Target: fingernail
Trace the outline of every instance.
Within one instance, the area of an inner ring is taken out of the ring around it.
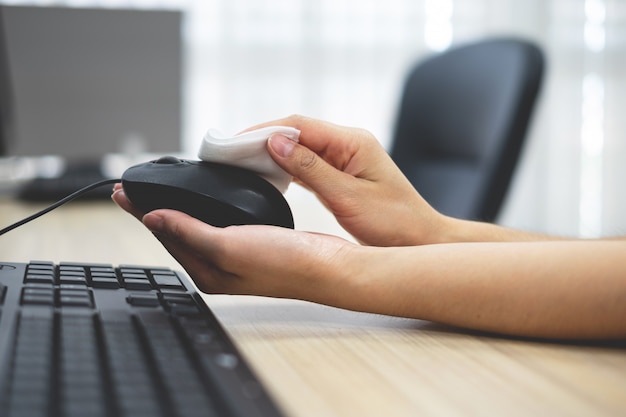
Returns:
[[[143,217],[142,221],[145,226],[153,233],[157,233],[161,232],[164,228],[164,222],[162,216],[152,213],[148,213]]]
[[[124,194],[124,193],[123,189],[114,189],[111,195],[111,199],[115,202],[117,203],[117,199],[120,198],[118,197]]]
[[[269,139],[269,145],[279,156],[284,157],[289,157],[293,152],[295,146],[295,142],[287,137],[281,134],[273,134]]]

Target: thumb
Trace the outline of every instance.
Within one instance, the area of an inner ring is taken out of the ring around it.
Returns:
[[[280,134],[275,134],[268,139],[268,152],[274,160],[280,167],[293,176],[313,191],[323,196],[328,196],[337,192],[347,183],[346,177],[352,177],[330,165],[318,155],[308,148]]]

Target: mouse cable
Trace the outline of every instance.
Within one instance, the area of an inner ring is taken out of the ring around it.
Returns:
[[[108,179],[106,180],[100,181],[87,186],[77,191],[58,201],[46,208],[26,218],[0,230],[0,236],[31,221],[36,219],[61,206],[75,199],[96,188],[103,186],[120,182],[122,179]]]

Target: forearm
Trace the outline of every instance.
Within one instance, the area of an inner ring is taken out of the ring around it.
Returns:
[[[430,243],[447,243],[470,242],[524,242],[576,240],[580,238],[570,237],[558,236],[513,229],[490,223],[464,220],[441,216],[439,223],[438,234],[434,234],[434,237]],[[626,241],[626,236],[614,236],[597,239],[585,239],[588,241],[595,241],[599,240],[610,241]]]
[[[409,248],[360,248],[365,252],[361,264],[362,271],[354,279],[354,296],[344,300],[347,308],[435,321],[457,326],[505,334],[549,338],[626,338],[626,267],[623,260],[626,256],[626,242],[603,242],[563,241],[558,242],[512,243],[481,243],[434,245]]]
[[[442,226],[438,229],[441,231],[437,237],[437,241],[431,243],[481,242],[526,242],[537,241],[564,240],[564,238],[545,234],[529,232],[505,227],[491,223],[463,220],[442,216],[441,221]]]

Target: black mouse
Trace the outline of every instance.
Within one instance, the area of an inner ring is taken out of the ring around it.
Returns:
[[[121,180],[124,192],[133,205],[145,212],[161,208],[173,209],[184,212],[213,226],[222,227],[233,225],[260,224],[294,228],[293,217],[289,205],[279,190],[266,180],[251,171],[242,168],[216,163],[179,159],[168,155],[159,159],[128,168],[123,174]]]

